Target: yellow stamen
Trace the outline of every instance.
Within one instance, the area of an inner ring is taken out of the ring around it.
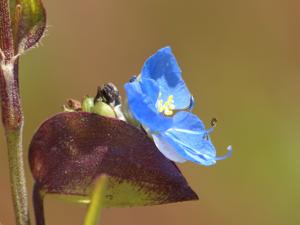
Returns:
[[[168,96],[168,98],[166,102],[164,104],[162,99],[160,99],[162,95],[163,94],[159,93],[157,104],[157,108],[160,113],[164,113],[167,116],[171,116],[175,113],[174,112],[173,110],[175,109],[174,99],[173,95]]]

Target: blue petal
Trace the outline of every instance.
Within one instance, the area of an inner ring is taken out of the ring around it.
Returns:
[[[155,105],[152,101],[150,97],[144,94],[143,90],[141,87],[140,82],[134,81],[135,82],[126,83],[124,87],[126,91],[128,101],[128,105],[131,112],[135,118],[137,120],[143,125],[150,129],[151,132],[159,132],[168,129],[172,124],[172,119],[165,117],[158,113]]]
[[[165,47],[158,51],[146,61],[143,68],[141,72],[141,76],[142,84],[144,79],[151,79],[155,81],[158,85],[161,93],[162,93],[162,98],[165,102],[168,99],[169,95],[173,95],[175,105],[177,110],[181,109],[185,109],[192,108],[193,106],[192,96],[187,87],[181,75],[181,70],[176,60],[175,56],[174,56],[170,47]]]
[[[187,112],[178,112],[173,118],[173,123],[172,127],[164,132],[160,133],[162,140],[169,143],[180,155],[186,159],[194,162],[200,164],[207,166],[215,164],[217,159],[216,156],[216,151],[201,120],[195,115],[191,113]]]
[[[160,90],[156,82],[153,80],[145,78],[141,82],[140,80],[140,85],[144,95],[148,97],[151,102],[152,102],[155,106],[159,95]]]

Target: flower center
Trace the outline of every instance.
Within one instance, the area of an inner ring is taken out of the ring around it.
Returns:
[[[159,112],[162,113],[167,116],[172,116],[174,113],[175,106],[174,101],[174,99],[173,95],[169,95],[167,101],[165,102],[164,103],[162,98],[161,100],[162,95],[160,92],[158,98],[157,103],[156,105]]]

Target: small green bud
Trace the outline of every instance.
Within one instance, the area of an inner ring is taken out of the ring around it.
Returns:
[[[116,118],[116,115],[113,109],[112,108],[112,107],[105,103],[100,101],[98,101],[98,103],[97,101],[92,109],[92,112],[97,114],[103,116],[109,117]]]
[[[86,96],[83,100],[82,105],[82,111],[87,112],[92,112],[92,110],[94,106],[94,98]]]

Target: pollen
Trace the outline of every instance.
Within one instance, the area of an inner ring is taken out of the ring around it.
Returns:
[[[174,113],[175,106],[174,102],[174,98],[173,95],[169,95],[167,101],[165,102],[163,102],[162,98],[161,100],[161,95],[162,95],[160,92],[157,103],[157,108],[160,113],[162,113],[167,116],[172,116]]]

